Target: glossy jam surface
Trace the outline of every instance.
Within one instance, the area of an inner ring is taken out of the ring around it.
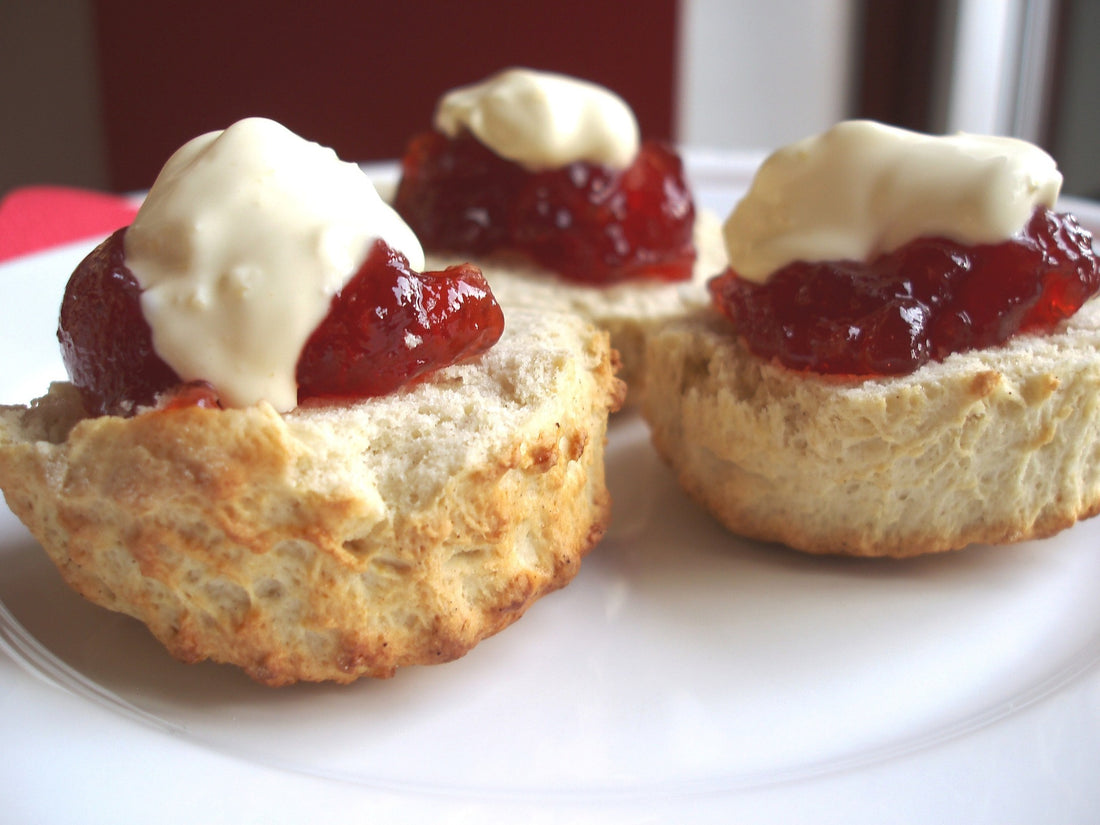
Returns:
[[[870,262],[797,262],[776,271],[765,284],[749,283],[729,271],[709,282],[712,298],[757,356],[776,359],[790,368],[829,374],[894,375],[909,373],[930,360],[940,361],[952,353],[998,345],[1016,333],[1047,330],[1071,315],[1100,288],[1100,270],[1090,234],[1071,217],[1039,209],[1019,237],[1000,244],[966,246],[940,238],[920,238]]]
[[[329,313],[313,333],[298,362],[299,400],[356,398],[383,395],[432,372],[487,350],[503,333],[503,315],[477,267],[459,265],[440,272],[417,273],[410,270],[404,257],[379,240],[357,273],[333,299]],[[141,313],[139,285],[124,263],[123,230],[119,230],[85,258],[71,276],[62,303],[58,335],[65,366],[91,414],[129,414],[135,406],[216,406],[216,392],[200,382],[185,382],[154,352],[151,329]]]
[[[298,364],[299,400],[383,395],[439,369],[477,355],[489,349],[503,334],[504,317],[478,267],[467,264],[452,266],[440,272],[417,273],[410,269],[405,257],[379,240],[359,271],[333,300],[328,314],[306,343]]]
[[[61,305],[58,334],[63,361],[72,382],[81,391],[87,411],[96,414],[121,414],[136,405],[147,406],[154,404],[159,393],[180,383],[178,375],[154,351],[150,328],[140,309],[140,286],[125,264],[123,244],[125,229],[120,229],[90,253],[75,269],[68,282]]]
[[[518,251],[570,280],[597,284],[639,279],[675,281],[689,278],[695,258],[693,238],[694,206],[679,157],[656,142],[644,143],[631,166],[621,171],[580,161],[559,169],[531,172],[494,154],[467,134],[453,139],[432,131],[413,139],[403,160],[401,181],[393,204],[428,249],[477,255],[502,250]]]

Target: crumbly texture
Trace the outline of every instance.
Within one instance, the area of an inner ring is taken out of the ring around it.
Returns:
[[[639,404],[645,392],[645,354],[647,337],[654,329],[709,302],[705,282],[728,267],[720,238],[721,224],[717,215],[705,210],[698,210],[694,230],[695,243],[698,254],[691,280],[685,282],[629,281],[606,286],[585,284],[563,278],[518,256],[499,254],[473,260],[482,270],[506,314],[513,308],[530,308],[573,313],[610,332],[612,346],[620,353],[622,367],[620,376],[628,386],[627,404]],[[454,263],[469,260],[469,256],[454,253],[429,255],[426,269],[439,269]]]
[[[72,587],[97,604],[141,619],[174,656],[189,663],[206,659],[238,665],[257,681],[279,686],[300,680],[349,682],[361,676],[388,677],[400,666],[450,661],[518,619],[537,598],[571,581],[584,555],[603,534],[610,512],[602,462],[608,415],[623,398],[606,335],[569,316],[512,312],[502,341],[476,361],[445,369],[429,380],[394,394],[349,405],[307,406],[281,416],[266,404],[238,410],[179,409],[144,412],[132,418],[85,417],[73,386],[59,383],[29,407],[0,407],[0,482],[11,510],[29,527]]]
[[[648,387],[644,409],[657,450],[674,469],[683,487],[733,532],[811,552],[900,557],[956,549],[972,543],[1004,543],[1049,536],[1100,510],[1100,299],[1094,299],[1050,335],[1020,335],[1001,347],[958,354],[902,377],[854,381],[795,372],[752,355],[735,336],[731,326],[714,311],[702,311],[651,336],[647,355]]]

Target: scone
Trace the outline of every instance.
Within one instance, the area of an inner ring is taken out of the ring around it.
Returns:
[[[708,279],[723,270],[727,266],[723,248],[712,240],[719,235],[721,224],[716,214],[700,209],[695,215],[694,236],[697,253],[690,280],[674,283],[637,280],[603,286],[577,283],[519,257],[500,254],[479,259],[479,265],[506,314],[512,307],[573,313],[592,322],[609,333],[622,365],[619,375],[628,387],[627,403],[633,407],[639,405],[644,395],[647,370],[645,366],[646,341],[651,332],[708,304],[709,298],[705,286]],[[429,267],[440,268],[457,259],[454,255],[442,256],[429,253],[427,257]]]
[[[530,307],[574,312],[608,330],[620,354],[631,403],[642,398],[644,337],[652,326],[707,300],[702,281],[724,268],[725,260],[697,254],[697,236],[717,230],[717,216],[697,213],[680,157],[669,147],[653,140],[641,141],[634,115],[627,103],[604,87],[552,73],[512,68],[473,85],[454,89],[442,96],[435,110],[432,130],[415,136],[409,143],[392,203],[421,239],[435,267],[469,259],[481,267],[503,308]]]
[[[1048,536],[1100,511],[1100,303],[1100,268],[1088,234],[1071,217],[1051,211],[1061,180],[1050,156],[1022,142],[972,136],[934,138],[854,121],[779,151],[769,158],[723,228],[731,268],[708,284],[714,304],[651,335],[646,349],[647,391],[644,408],[654,444],[686,490],[734,533],[810,552],[899,557]]]
[[[170,157],[131,223],[94,249],[70,276],[61,305],[58,337],[69,380],[29,406],[0,408],[0,488],[73,588],[97,604],[137,617],[180,660],[230,662],[265,684],[391,676],[398,666],[449,661],[517,619],[538,597],[567,583],[606,527],[609,502],[602,465],[607,419],[624,395],[606,334],[571,315],[512,311],[507,323],[481,272],[471,264],[425,271],[419,240],[380,197],[359,167],[265,119],[250,118],[189,141]]]
[[[931,363],[906,376],[855,381],[804,374],[751,354],[716,311],[673,324],[651,337],[647,363],[650,391],[644,408],[654,444],[686,490],[734,533],[811,552],[900,557],[961,548],[972,543],[1003,543],[1048,536],[1100,511],[1100,301],[1095,299],[1052,334],[1018,336],[1004,346],[953,355],[941,363]]]
[[[301,680],[348,682],[361,676],[390,677],[399,666],[450,661],[519,618],[537,598],[569,582],[607,524],[609,500],[604,481],[603,454],[607,416],[622,398],[605,335],[568,316],[517,314],[500,342],[478,362],[450,367],[408,390],[348,405],[302,406],[281,416],[266,404],[223,410],[194,407],[146,412],[133,417],[87,416],[72,385],[58,384],[33,405],[0,410],[0,482],[9,506],[41,543],[69,585],[94,603],[139,618],[174,656],[189,663],[205,659],[237,665],[258,681],[277,686]]]

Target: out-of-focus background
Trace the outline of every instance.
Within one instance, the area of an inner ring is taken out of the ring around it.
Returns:
[[[1100,49],[1100,2],[1085,0],[565,0],[537,3],[508,0],[312,0],[152,2],[148,0],[0,0],[0,193],[24,183],[59,183],[123,191],[147,188],[169,153],[189,138],[248,115],[272,116],[309,139],[333,146],[346,159],[368,161],[398,157],[409,135],[428,126],[435,101],[442,92],[513,64],[552,69],[595,80],[619,92],[633,105],[645,134],[700,148],[769,149],[822,130],[843,117],[869,117],[930,132],[970,131],[1017,135],[1039,143],[1056,157],[1065,175],[1067,193],[1100,198]]]

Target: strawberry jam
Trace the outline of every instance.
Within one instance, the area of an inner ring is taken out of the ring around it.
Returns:
[[[394,206],[429,250],[481,254],[504,250],[524,253],[538,264],[574,281],[603,284],[633,279],[672,281],[689,279],[695,258],[693,238],[694,206],[679,157],[657,142],[644,142],[631,166],[621,171],[586,162],[575,162],[562,168],[532,172],[495,154],[468,134],[452,139],[434,131],[416,136],[406,153]]]
[[[710,291],[719,309],[731,320],[751,351],[797,370],[866,376],[907,374],[930,360],[941,361],[952,353],[995,346],[1019,332],[1046,331],[1070,316],[1100,288],[1100,269],[1090,233],[1079,226],[1075,218],[1039,208],[1021,234],[1003,243],[968,246],[940,238],[919,238],[866,264],[852,261],[796,262],[779,269],[762,285],[743,280],[730,270],[710,281]]]
[[[500,337],[504,327],[503,315],[478,267],[468,264],[452,266],[440,272],[417,273],[411,270],[404,255],[378,240],[361,269],[333,299],[330,310],[305,345],[297,366],[300,402],[308,398],[375,396],[386,394],[415,379],[488,350]]]
[[[329,312],[312,334],[302,352],[296,370],[299,400],[356,398],[383,395],[443,367],[484,352],[498,340],[504,329],[503,315],[478,268],[468,265],[451,267],[441,272],[415,273],[402,255],[378,240],[359,270],[332,300]],[[140,309],[140,286],[124,262],[123,243],[125,229],[119,230],[85,258],[71,276],[62,302],[58,335],[65,366],[91,414],[128,414],[137,406],[151,406],[159,401],[170,406],[216,406],[216,394],[207,384],[185,383],[154,351],[151,330]]]
[[[119,414],[136,405],[147,406],[154,404],[159,393],[180,383],[179,376],[154,352],[151,331],[140,308],[140,286],[124,262],[123,240],[125,229],[120,229],[90,253],[77,267],[70,278],[61,305],[58,333],[63,361],[72,382],[82,393],[86,409],[95,414]]]

